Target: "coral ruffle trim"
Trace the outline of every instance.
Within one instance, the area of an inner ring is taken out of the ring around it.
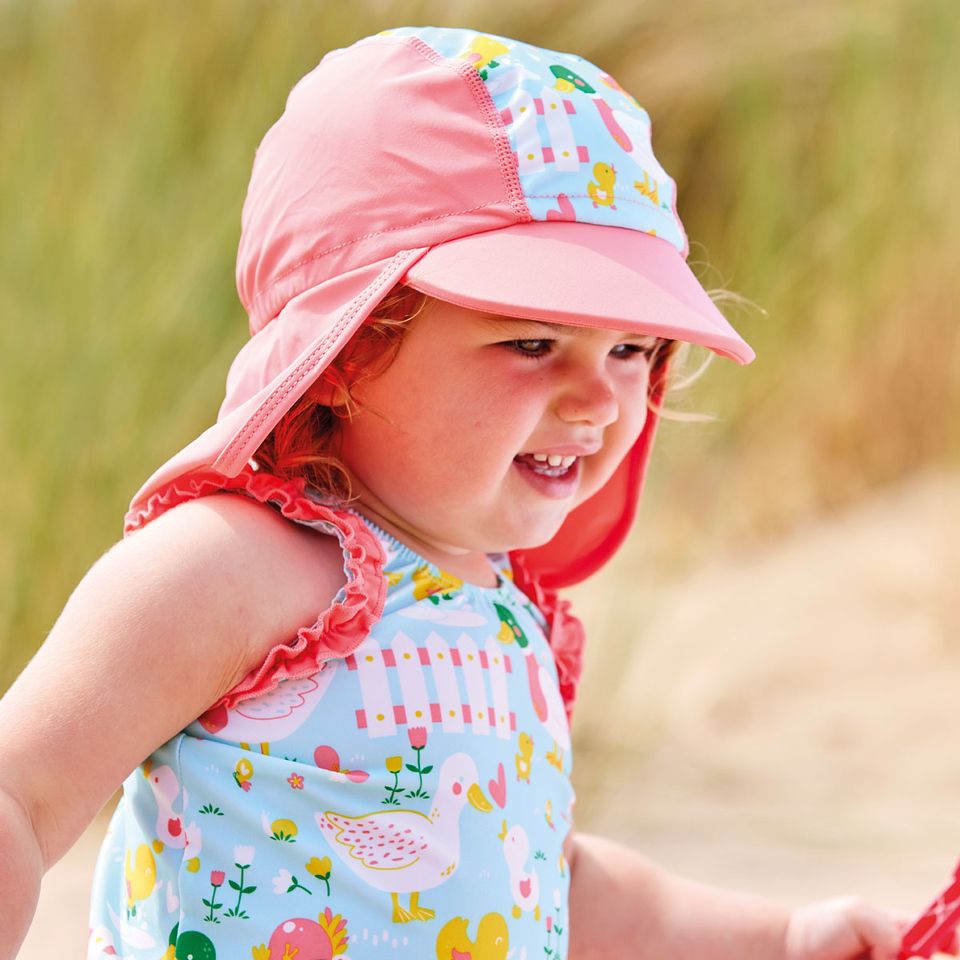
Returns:
[[[299,629],[295,640],[273,647],[261,664],[203,714],[211,719],[239,703],[275,689],[281,681],[315,675],[329,659],[346,657],[362,643],[382,614],[386,596],[386,580],[382,573],[386,558],[379,539],[363,521],[346,511],[337,511],[307,496],[303,479],[288,481],[264,472],[246,468],[234,478],[211,471],[188,474],[155,491],[143,507],[126,515],[125,533],[133,532],[180,503],[222,491],[241,492],[259,501],[276,505],[285,518],[301,522],[323,521],[334,526],[340,537],[348,579],[343,600],[326,609],[312,626]],[[517,556],[510,554],[515,584],[541,610],[548,623],[548,640],[557,668],[560,691],[570,720],[582,669],[585,635],[581,621],[570,612],[571,602],[559,598],[556,589],[544,588]]]
[[[523,562],[511,554],[511,563],[514,574],[514,582],[542,612],[548,623],[548,639],[557,668],[560,692],[565,705],[568,721],[572,720],[572,712],[582,671],[585,634],[582,622],[571,613],[570,600],[560,599],[556,590],[543,587],[538,580],[530,575]]]
[[[336,528],[344,555],[344,567],[348,576],[344,598],[323,611],[312,626],[301,628],[290,642],[272,647],[262,663],[212,706],[203,716],[210,719],[241,702],[275,689],[280,682],[315,675],[328,659],[346,657],[362,643],[382,614],[386,595],[386,580],[382,573],[386,557],[379,540],[363,521],[349,513],[332,509],[306,496],[304,480],[287,481],[266,473],[248,468],[233,478],[215,472],[193,473],[180,478],[153,494],[143,508],[127,516],[125,534],[138,529],[176,505],[202,496],[224,491],[241,492],[261,502],[275,504],[285,518],[295,521],[324,521]]]

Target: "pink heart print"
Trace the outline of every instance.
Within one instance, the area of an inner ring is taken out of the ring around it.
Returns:
[[[488,780],[488,788],[492,797],[501,809],[505,808],[506,798],[506,785],[505,770],[502,762],[498,764],[498,773],[497,780]]]

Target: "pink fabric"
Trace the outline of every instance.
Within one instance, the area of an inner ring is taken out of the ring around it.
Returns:
[[[382,573],[386,558],[379,540],[366,524],[349,512],[335,510],[307,496],[303,479],[288,481],[249,467],[233,478],[212,472],[196,473],[173,482],[156,491],[128,523],[125,533],[133,532],[179,504],[203,496],[224,491],[242,493],[262,503],[276,505],[287,520],[304,522],[323,521],[336,526],[344,553],[344,563],[348,576],[344,600],[323,611],[311,626],[301,628],[291,642],[272,647],[260,665],[249,672],[244,679],[209,708],[199,719],[209,730],[219,729],[225,720],[226,710],[276,688],[280,681],[315,675],[329,659],[346,657],[362,643],[382,615],[386,594],[386,581]],[[548,640],[553,652],[568,719],[570,718],[582,667],[582,654],[585,638],[581,622],[570,613],[570,601],[559,600],[555,590],[542,587],[520,560],[511,555],[515,583],[542,612],[548,623]]]
[[[664,240],[630,230],[578,222],[532,221],[504,121],[474,63],[443,56],[415,36],[379,35],[329,54],[290,91],[285,110],[258,146],[243,211],[236,275],[239,296],[249,315],[251,339],[234,360],[217,422],[154,473],[132,500],[126,521],[129,530],[139,525],[158,491],[195,482],[194,477],[238,475],[267,435],[362,324],[391,287],[404,279],[456,302],[480,304],[506,314],[631,329],[666,317],[662,329],[746,362],[753,354],[700,289],[677,249]],[[622,541],[632,523],[657,418],[651,415],[640,439],[610,483],[569,516],[552,542],[524,554],[526,565],[547,589],[576,583],[602,566]]]
[[[662,239],[636,230],[576,222],[555,221],[522,223],[495,231],[459,238],[433,248],[411,266],[404,281],[415,288],[443,300],[477,310],[583,326],[639,332],[665,338],[694,341],[741,363],[749,363],[755,355],[709,298],[688,265],[674,247]]]

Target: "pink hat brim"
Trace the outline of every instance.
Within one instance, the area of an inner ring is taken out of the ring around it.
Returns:
[[[476,310],[562,323],[643,333],[700,344],[745,365],[756,355],[715,306],[676,248],[661,238],[634,230],[568,221],[534,221],[465,236],[433,247],[411,267],[403,281],[416,289],[443,300]]]

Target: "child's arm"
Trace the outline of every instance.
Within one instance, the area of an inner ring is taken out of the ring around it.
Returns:
[[[818,903],[792,912],[766,899],[717,889],[670,875],[627,848],[600,837],[578,833],[568,843],[571,878],[570,903],[570,960],[597,960],[613,956],[682,960],[852,960],[863,957],[875,960],[894,960],[899,949],[903,924],[895,917],[852,897]]]
[[[158,746],[188,724],[239,681],[276,644],[290,640],[300,626],[312,623],[345,581],[338,539],[290,523],[270,509],[239,496],[218,495],[179,506],[112,548],[89,571],[70,598],[42,648],[0,702],[0,904],[0,960],[13,957],[33,917],[41,874],[65,853],[131,770]]]

